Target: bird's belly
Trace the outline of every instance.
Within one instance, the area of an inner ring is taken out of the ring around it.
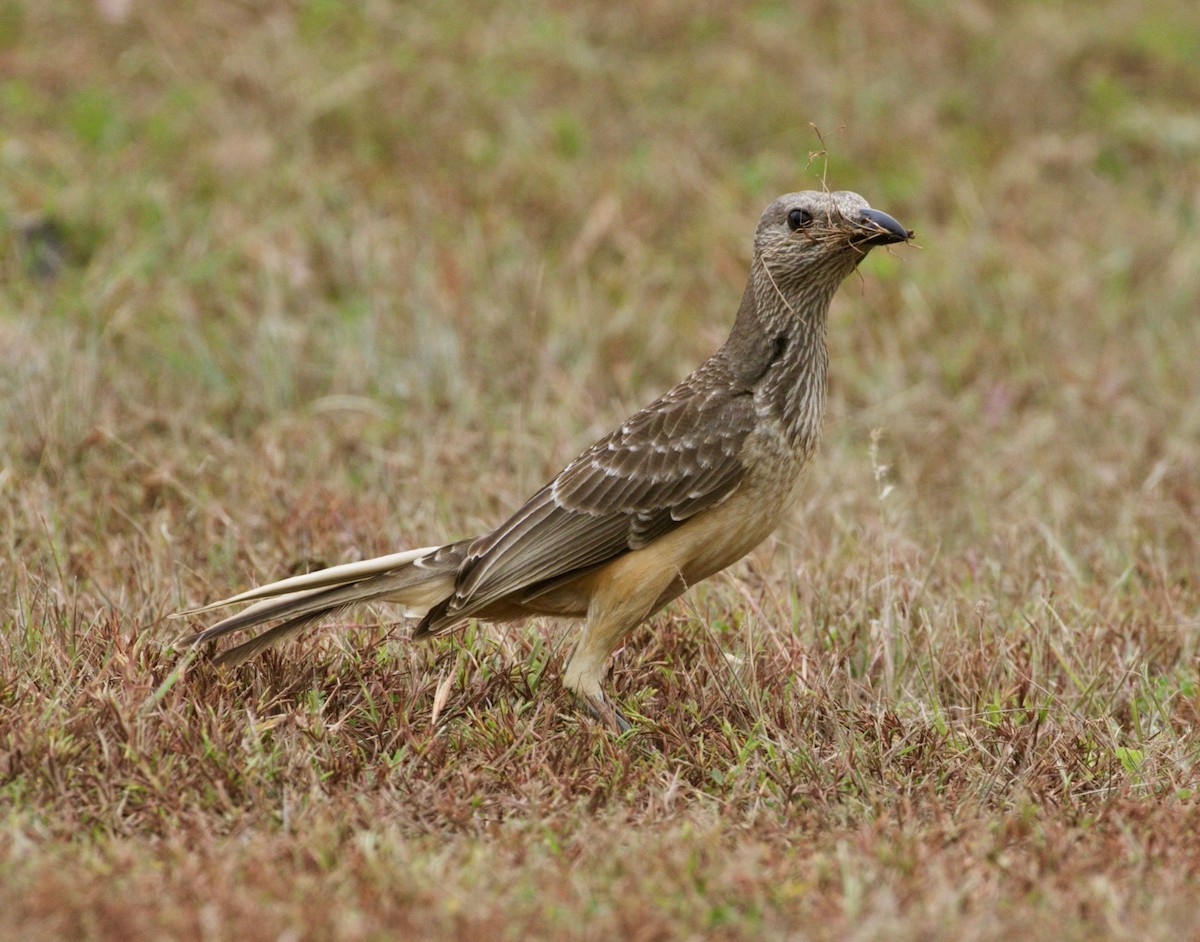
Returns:
[[[775,530],[791,505],[796,481],[781,474],[766,487],[761,486],[762,482],[750,479],[723,504],[681,529],[694,526],[692,532],[685,534],[683,551],[678,567],[688,585],[692,585],[733,564],[755,548]]]
[[[623,557],[624,566],[635,566],[644,571],[667,571],[675,574],[675,579],[662,592],[654,606],[657,609],[699,582],[735,563],[756,547],[777,528],[792,505],[807,461],[795,460],[790,452],[758,467],[726,501],[691,520],[643,549]]]

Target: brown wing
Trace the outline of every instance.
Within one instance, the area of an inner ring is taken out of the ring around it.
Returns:
[[[722,502],[740,486],[745,470],[740,459],[742,447],[755,422],[752,394],[747,392],[686,382],[639,412],[579,456],[496,530],[474,541],[459,571],[453,596],[433,610],[418,629],[419,635],[435,632],[513,592],[532,588],[594,567],[656,539],[696,514]]]

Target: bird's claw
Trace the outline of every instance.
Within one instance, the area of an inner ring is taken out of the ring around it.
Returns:
[[[592,717],[618,734],[623,734],[628,732],[632,729],[632,725],[619,709],[612,705],[601,695],[586,697],[584,701],[587,708]]]

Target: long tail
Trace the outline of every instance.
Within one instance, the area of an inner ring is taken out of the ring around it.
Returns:
[[[426,547],[320,570],[261,586],[212,604],[181,613],[179,617],[200,614],[234,604],[253,602],[247,608],[184,640],[185,644],[198,645],[233,632],[249,629],[280,618],[285,621],[213,658],[216,665],[236,666],[325,617],[356,604],[378,600],[403,604],[416,616],[452,593],[456,574],[470,540],[438,547]]]

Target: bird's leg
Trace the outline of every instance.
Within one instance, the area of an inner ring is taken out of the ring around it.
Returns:
[[[668,541],[659,541],[657,548],[649,547],[627,554],[605,569],[593,584],[586,622],[575,650],[566,668],[563,684],[581,698],[592,714],[618,732],[624,732],[631,728],[629,722],[604,696],[601,685],[611,654],[630,632],[686,587],[676,556],[680,549]]]
[[[640,578],[622,578],[619,570],[595,591],[589,605],[587,621],[564,674],[563,684],[577,695],[593,716],[618,733],[623,733],[632,728],[629,722],[604,695],[601,683],[607,671],[610,656],[625,637],[653,611],[654,604],[673,575],[670,571],[645,579],[645,569],[630,567]]]
[[[581,703],[594,718],[618,734],[631,730],[631,724],[603,693],[601,681],[606,671],[608,657],[615,644],[615,640],[610,644],[605,641],[598,643],[596,634],[590,630],[593,626],[589,623],[567,667],[563,680],[564,686],[575,694]]]

